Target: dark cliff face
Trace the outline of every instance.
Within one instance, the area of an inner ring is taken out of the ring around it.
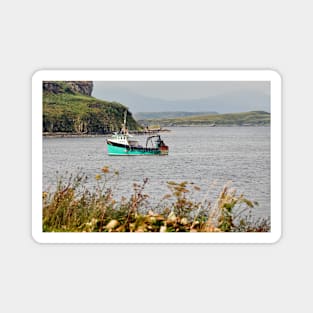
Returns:
[[[97,99],[91,96],[93,88],[93,81],[43,81],[43,132],[58,132],[82,134],[84,133],[91,134],[105,134],[120,130],[122,124],[125,111],[127,109],[123,104]],[[130,130],[140,129],[140,125],[133,119],[132,115],[128,110],[127,121],[127,125]]]
[[[43,91],[55,94],[68,93],[75,94],[77,93],[89,96],[91,96],[93,88],[93,82],[91,81],[47,81],[43,82]]]

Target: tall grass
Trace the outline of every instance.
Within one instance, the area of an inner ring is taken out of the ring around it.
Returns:
[[[270,231],[270,218],[254,220],[251,216],[251,212],[255,207],[256,203],[254,203],[242,195],[237,195],[236,190],[227,185],[223,187],[218,197],[213,202],[206,198],[201,201],[193,200],[200,188],[196,185],[187,181],[180,182],[168,181],[167,185],[169,192],[160,199],[157,205],[151,206],[148,201],[149,195],[144,192],[149,179],[144,179],[142,183],[133,185],[133,191],[130,197],[116,200],[113,195],[112,182],[117,181],[119,173],[106,166],[95,176],[96,186],[93,190],[87,187],[88,177],[80,172],[65,178],[58,177],[56,192],[43,192],[43,232],[50,232],[266,232]]]

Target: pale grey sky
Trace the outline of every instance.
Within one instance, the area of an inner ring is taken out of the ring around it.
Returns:
[[[98,94],[102,94],[106,91],[114,89],[119,89],[147,97],[157,98],[167,100],[186,100],[197,99],[226,94],[226,93],[239,92],[243,93],[253,91],[259,92],[268,95],[270,94],[270,82],[253,82],[249,81],[231,82],[219,82],[215,81],[211,82],[205,82],[201,81],[191,82],[162,81],[150,82],[112,82],[94,81],[94,97]]]
[[[213,111],[221,113],[224,112],[240,112],[256,110],[262,110],[270,112],[270,82],[250,81],[241,81],[237,82],[231,81],[224,82],[212,81],[160,81],[112,82],[94,81],[93,96],[100,99],[119,102],[127,106],[132,112],[173,111]]]

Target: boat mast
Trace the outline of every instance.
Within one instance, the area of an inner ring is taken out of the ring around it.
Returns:
[[[122,132],[123,134],[127,134],[126,121],[127,114],[127,110],[125,110],[124,115],[124,120],[122,128]]]
[[[125,110],[124,115],[124,125],[126,129],[126,120],[127,114],[127,110]]]

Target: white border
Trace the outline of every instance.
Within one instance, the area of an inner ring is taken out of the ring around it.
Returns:
[[[32,235],[35,241],[39,243],[134,243],[190,244],[223,243],[273,243],[278,241],[281,236],[282,187],[281,182],[281,131],[282,127],[281,120],[281,77],[276,71],[270,70],[42,70],[36,72],[32,78]],[[60,80],[125,81],[271,81],[271,232],[267,233],[46,233],[42,232],[42,81]]]

